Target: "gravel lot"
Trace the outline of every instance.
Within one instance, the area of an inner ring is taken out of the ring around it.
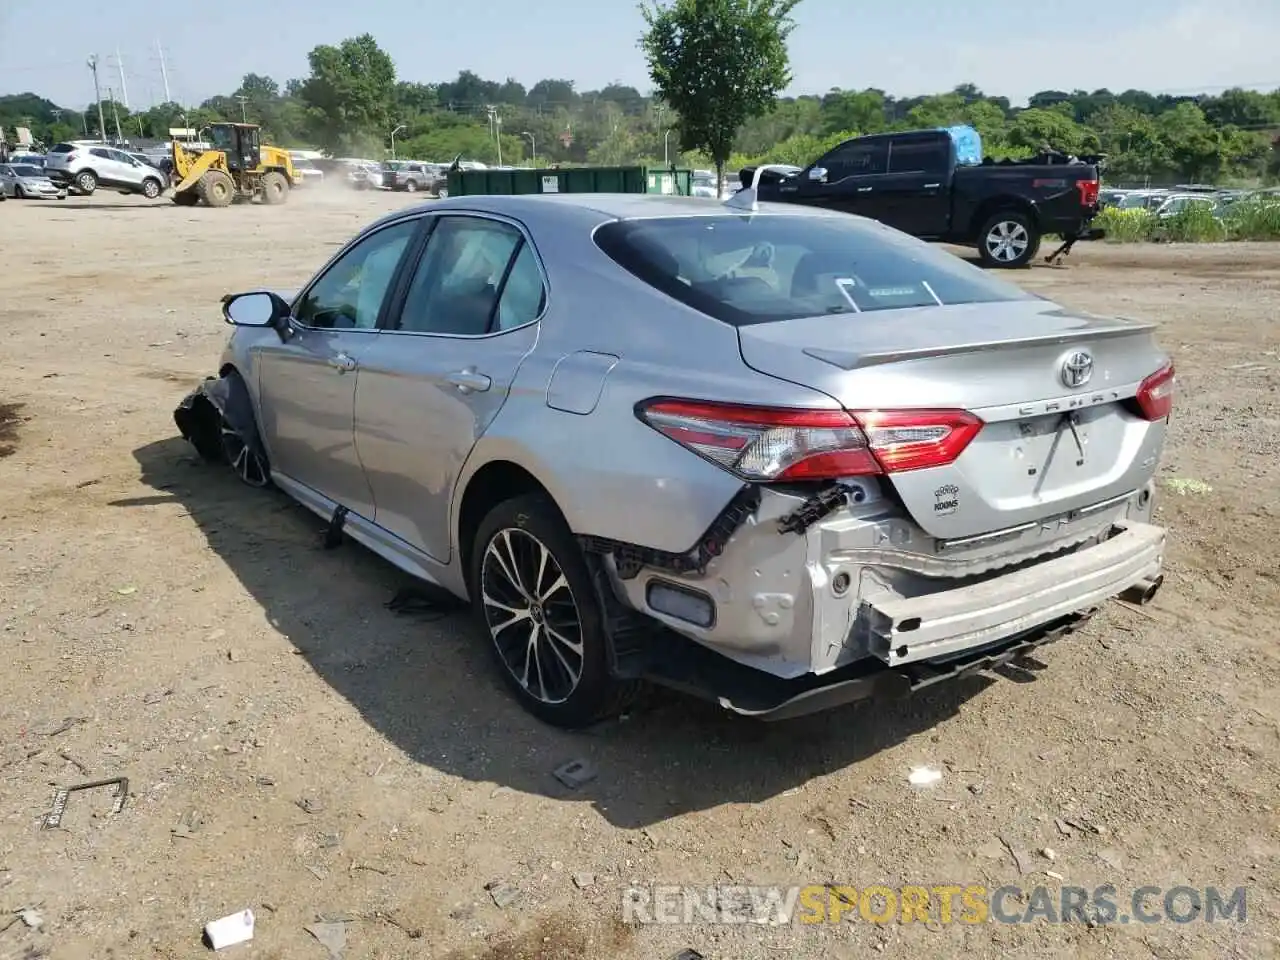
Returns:
[[[971,679],[899,705],[849,708],[785,724],[760,726],[678,697],[653,696],[625,719],[576,736],[537,726],[506,695],[463,614],[394,614],[385,605],[405,581],[393,568],[354,546],[321,550],[321,522],[278,494],[258,494],[196,460],[171,421],[173,405],[214,366],[226,334],[216,302],[228,290],[299,285],[351,232],[405,198],[335,191],[298,193],[282,208],[187,209],[114,196],[0,206],[7,239],[0,313],[7,358],[0,405],[0,637],[11,658],[0,680],[0,909],[39,908],[39,931],[19,920],[0,934],[0,957],[198,957],[203,923],[249,906],[258,915],[256,939],[227,956],[324,959],[327,950],[303,928],[320,917],[345,918],[345,958],[666,958],[689,946],[711,960],[765,957],[1104,957],[1264,957],[1280,942],[1280,581],[1280,245],[1127,247],[1082,244],[1063,269],[1039,267],[1015,277],[1030,288],[1077,307],[1157,321],[1178,363],[1180,386],[1158,515],[1172,534],[1165,589],[1147,609],[1112,603],[1084,631],[1037,656],[1043,667]],[[1070,924],[621,925],[620,892],[633,880],[645,883],[1039,884],[1130,887],[1249,887],[1247,923]],[[107,790],[72,795],[61,830],[38,829],[57,785],[127,775],[132,797],[116,817]],[[551,770],[577,756],[595,763],[599,777],[577,792],[559,785]],[[498,879],[520,890],[521,900],[500,909],[484,886]],[[924,763],[943,771],[932,789],[909,787],[908,771]]]

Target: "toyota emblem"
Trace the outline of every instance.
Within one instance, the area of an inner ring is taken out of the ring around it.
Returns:
[[[1090,353],[1086,351],[1078,351],[1069,355],[1063,363],[1061,374],[1062,381],[1068,387],[1076,388],[1081,387],[1088,383],[1091,378],[1093,369],[1093,359]]]

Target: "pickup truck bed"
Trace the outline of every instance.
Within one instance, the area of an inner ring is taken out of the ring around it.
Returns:
[[[955,144],[945,130],[931,130],[860,137],[842,143],[796,174],[782,175],[764,170],[758,188],[759,200],[809,204],[866,216],[922,239],[977,247],[985,265],[1006,268],[1024,266],[1035,257],[1044,234],[1057,234],[1068,240],[1096,238],[1089,224],[1098,210],[1099,173],[1096,165],[1047,155],[1042,161],[988,162],[976,166],[957,164]],[[747,167],[739,174],[744,186],[750,186],[757,168]]]

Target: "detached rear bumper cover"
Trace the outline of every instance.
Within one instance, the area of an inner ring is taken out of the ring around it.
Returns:
[[[1166,531],[1153,525],[1134,523],[1100,544],[977,584],[912,598],[891,595],[864,598],[862,608],[872,654],[891,666],[945,656],[1011,636],[1076,611],[1095,606],[1143,579],[1154,579],[1161,571]]]

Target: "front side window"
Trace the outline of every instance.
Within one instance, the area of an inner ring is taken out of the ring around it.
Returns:
[[[834,182],[847,177],[882,174],[887,171],[888,153],[888,144],[882,141],[864,141],[854,140],[838,146],[814,165],[827,170],[827,182]]]
[[[1035,299],[1020,288],[938,249],[883,225],[848,217],[731,214],[614,221],[599,228],[594,236],[599,247],[618,264],[658,290],[711,317],[735,325],[923,306]]]
[[[492,331],[499,314],[500,298],[505,299],[505,285],[519,260],[519,249],[524,242],[522,233],[511,225],[482,217],[462,216],[442,216],[433,232],[407,291],[398,329],[408,332],[478,336]],[[508,318],[520,316],[525,309],[519,288],[527,282],[523,269],[515,282],[507,310]]]
[[[358,242],[333,263],[311,287],[294,309],[294,317],[305,326],[328,329],[374,329],[397,268],[419,224],[417,219],[401,222],[378,231]]]

